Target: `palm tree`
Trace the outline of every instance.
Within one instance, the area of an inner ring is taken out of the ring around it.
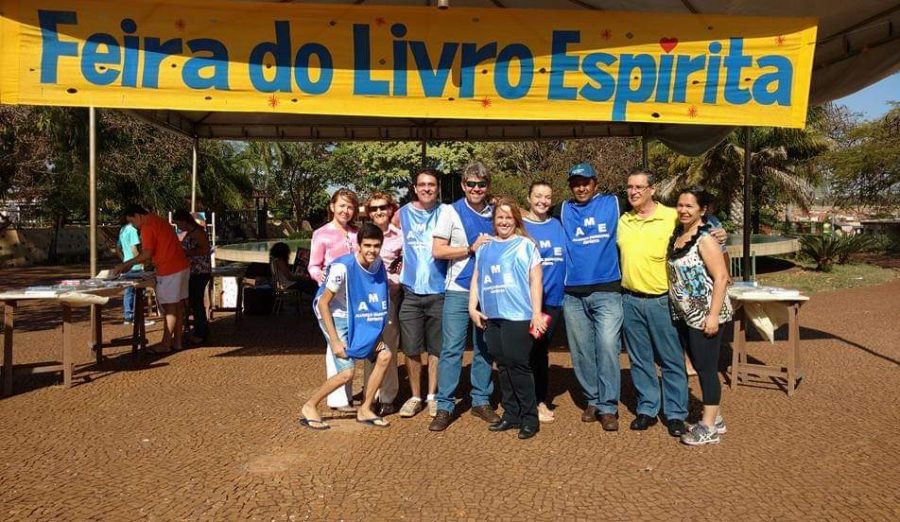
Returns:
[[[753,198],[752,226],[754,232],[759,232],[760,210],[761,205],[795,204],[806,210],[814,199],[814,190],[821,177],[813,160],[831,147],[831,142],[823,130],[825,111],[823,107],[815,107],[809,110],[807,127],[803,129],[789,129],[766,127],[752,128],[751,133],[751,167]],[[667,200],[683,186],[699,184],[714,189],[716,205],[728,214],[733,223],[743,224],[743,209],[742,194],[745,151],[743,131],[738,128],[716,146],[697,157],[674,155],[660,144],[655,144],[652,153],[671,177],[660,185],[659,196]]]

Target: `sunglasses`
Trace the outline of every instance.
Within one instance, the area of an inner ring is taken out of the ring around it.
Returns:
[[[390,205],[386,204],[382,205],[369,205],[368,207],[368,211],[371,212],[375,212],[387,210],[390,208]]]
[[[489,184],[485,181],[466,181],[465,183],[466,187],[471,188],[476,188],[474,187],[482,188],[486,188]]]

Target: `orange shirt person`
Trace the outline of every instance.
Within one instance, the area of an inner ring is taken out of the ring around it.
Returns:
[[[165,316],[164,338],[161,344],[151,350],[158,353],[164,353],[182,348],[183,301],[188,298],[189,263],[173,228],[166,220],[155,214],[149,212],[140,205],[127,205],[125,212],[126,219],[140,231],[142,250],[139,255],[119,265],[112,270],[117,274],[130,270],[133,265],[152,261],[156,268],[156,296]]]

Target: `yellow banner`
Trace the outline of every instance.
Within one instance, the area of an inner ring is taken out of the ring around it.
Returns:
[[[282,4],[209,1],[2,0],[0,27],[0,99],[1,103],[129,108],[427,118],[614,121],[804,127],[816,34],[815,18],[764,18],[568,10],[533,10]]]

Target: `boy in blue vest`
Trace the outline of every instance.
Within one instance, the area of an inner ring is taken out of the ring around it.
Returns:
[[[367,384],[363,403],[357,411],[357,421],[375,427],[387,427],[389,422],[373,413],[372,406],[377,391],[380,387],[391,358],[390,350],[381,342],[381,336],[388,319],[388,284],[386,270],[379,255],[383,241],[383,231],[372,223],[366,223],[357,232],[358,251],[338,258],[329,266],[324,283],[314,301],[314,308],[333,355],[337,373],[326,381],[301,408],[300,426],[318,430],[330,429],[329,425],[322,420],[317,410],[318,404],[333,391],[345,385],[353,379],[356,360],[369,360],[375,363]]]

